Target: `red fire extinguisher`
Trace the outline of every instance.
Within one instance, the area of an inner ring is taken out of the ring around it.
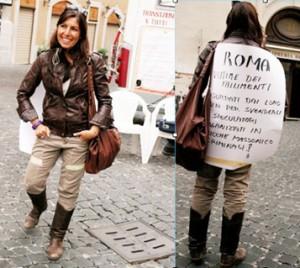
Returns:
[[[126,87],[127,83],[128,66],[129,62],[130,50],[123,45],[120,48],[120,52],[118,58],[117,70],[117,74],[116,83],[121,87]]]

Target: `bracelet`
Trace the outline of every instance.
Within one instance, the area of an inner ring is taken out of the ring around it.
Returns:
[[[37,122],[32,125],[32,129],[35,130],[36,130],[39,125],[43,124],[44,123],[40,120],[37,121]]]

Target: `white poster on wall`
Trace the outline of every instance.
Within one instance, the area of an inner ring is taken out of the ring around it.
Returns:
[[[175,83],[175,72],[174,74],[175,65],[175,4],[170,1],[146,0],[148,1],[130,0],[128,4],[124,34],[124,41],[130,50],[130,54],[128,70],[128,89],[139,93],[163,95],[174,94],[171,92]]]
[[[283,122],[285,102],[285,77],[283,68],[279,60],[266,50],[256,47],[245,45],[221,43],[216,48],[213,65],[213,69],[211,87],[211,111],[209,143],[207,153],[206,162],[215,166],[230,169],[235,169],[244,165],[250,163],[265,159],[274,154],[279,144]]]
[[[174,39],[175,41],[174,29],[164,29],[156,27],[141,27],[140,41],[138,49],[139,57],[138,56],[136,79],[141,80],[141,87],[146,91],[164,94],[171,91],[174,85],[175,81],[174,68],[175,70],[175,61],[174,57],[175,53]]]

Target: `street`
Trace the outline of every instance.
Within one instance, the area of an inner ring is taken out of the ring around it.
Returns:
[[[22,226],[24,218],[31,208],[31,203],[24,190],[23,175],[30,156],[18,150],[18,136],[19,120],[16,110],[16,91],[25,73],[29,69],[29,65],[0,65],[0,100],[2,104],[0,108],[0,116],[2,120],[0,133],[1,147],[0,165],[1,169],[0,178],[1,189],[0,246],[0,268],[30,267],[50,268],[71,267],[90,268],[94,267],[107,268],[169,268],[174,266],[174,256],[162,259],[149,261],[139,264],[130,264],[98,239],[91,235],[90,231],[115,224],[136,221],[143,221],[173,239],[175,235],[174,228],[174,206],[175,202],[173,158],[160,155],[152,157],[148,164],[141,164],[141,156],[129,154],[129,138],[124,135],[121,151],[112,167],[96,175],[85,174],[82,182],[80,194],[72,220],[64,241],[65,253],[59,261],[53,262],[49,261],[45,252],[49,239],[49,230],[52,220],[57,198],[57,190],[60,162],[56,165],[49,177],[47,189],[48,203],[48,209],[41,217],[38,226],[31,231],[25,231]]]
[[[18,151],[18,135],[19,119],[16,112],[16,91],[28,66],[22,65],[0,66],[0,97],[1,101],[0,114],[2,121],[0,135],[2,149],[0,159],[1,174],[0,181],[2,187],[0,227],[0,267],[49,267],[58,268],[62,267],[141,268],[174,268],[174,258],[172,257],[131,265],[111,249],[90,234],[89,230],[97,229],[109,225],[141,220],[174,239],[175,195],[176,184],[176,215],[177,268],[193,268],[218,267],[222,203],[222,194],[220,188],[215,200],[209,229],[208,255],[203,265],[192,264],[188,258],[187,243],[188,221],[191,195],[195,177],[194,172],[188,172],[177,165],[176,169],[176,183],[174,177],[174,159],[162,155],[151,157],[148,164],[142,165],[140,157],[129,153],[129,139],[124,134],[122,149],[113,166],[97,175],[85,175],[76,209],[68,232],[65,239],[65,253],[62,259],[56,262],[48,261],[45,251],[48,244],[49,232],[57,197],[57,187],[59,171],[59,164],[55,167],[49,178],[47,191],[49,202],[48,209],[42,216],[38,227],[28,233],[22,227],[24,216],[29,212],[31,205],[25,192],[22,177],[30,156]],[[300,121],[286,121],[279,149],[273,157],[253,165],[250,180],[250,187],[245,219],[241,235],[241,244],[247,248],[248,254],[246,261],[237,267],[244,268],[255,268],[300,267],[300,174],[299,170],[300,148],[299,136],[300,128]],[[218,185],[222,188],[223,178]]]
[[[248,251],[248,255],[245,261],[237,267],[244,268],[255,268],[300,267],[300,173],[299,169],[300,157],[300,144],[299,140],[300,126],[300,121],[285,121],[284,128],[279,149],[274,156],[264,161],[254,164],[252,170],[250,178],[250,187],[244,223],[241,233],[241,243]],[[189,213],[190,202],[194,181],[196,175],[192,172],[187,172],[183,168],[176,166],[176,204],[177,268],[191,268],[218,267],[220,255],[219,250],[221,228],[222,208],[223,199],[222,195],[223,173],[219,184],[219,188],[213,207],[211,221],[209,226],[208,249],[208,255],[206,261],[201,265],[197,265],[190,262],[188,254],[187,244],[187,240]]]

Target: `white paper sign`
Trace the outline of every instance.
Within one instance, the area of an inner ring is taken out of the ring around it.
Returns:
[[[206,162],[213,165],[229,169],[234,169],[250,163],[264,159],[274,154],[279,144],[283,121],[285,102],[285,77],[283,68],[279,60],[266,50],[256,47],[245,45],[220,43],[216,49],[214,58],[211,88],[211,103],[210,136]]]
[[[19,138],[19,150],[26,153],[31,154],[32,150],[32,148],[36,139],[35,133],[33,129],[32,131],[31,123],[29,122],[26,123],[22,121],[20,121]],[[30,99],[37,112],[39,116],[39,119],[42,120],[42,104],[45,93],[44,85],[41,82],[40,85],[37,87],[35,92]]]

